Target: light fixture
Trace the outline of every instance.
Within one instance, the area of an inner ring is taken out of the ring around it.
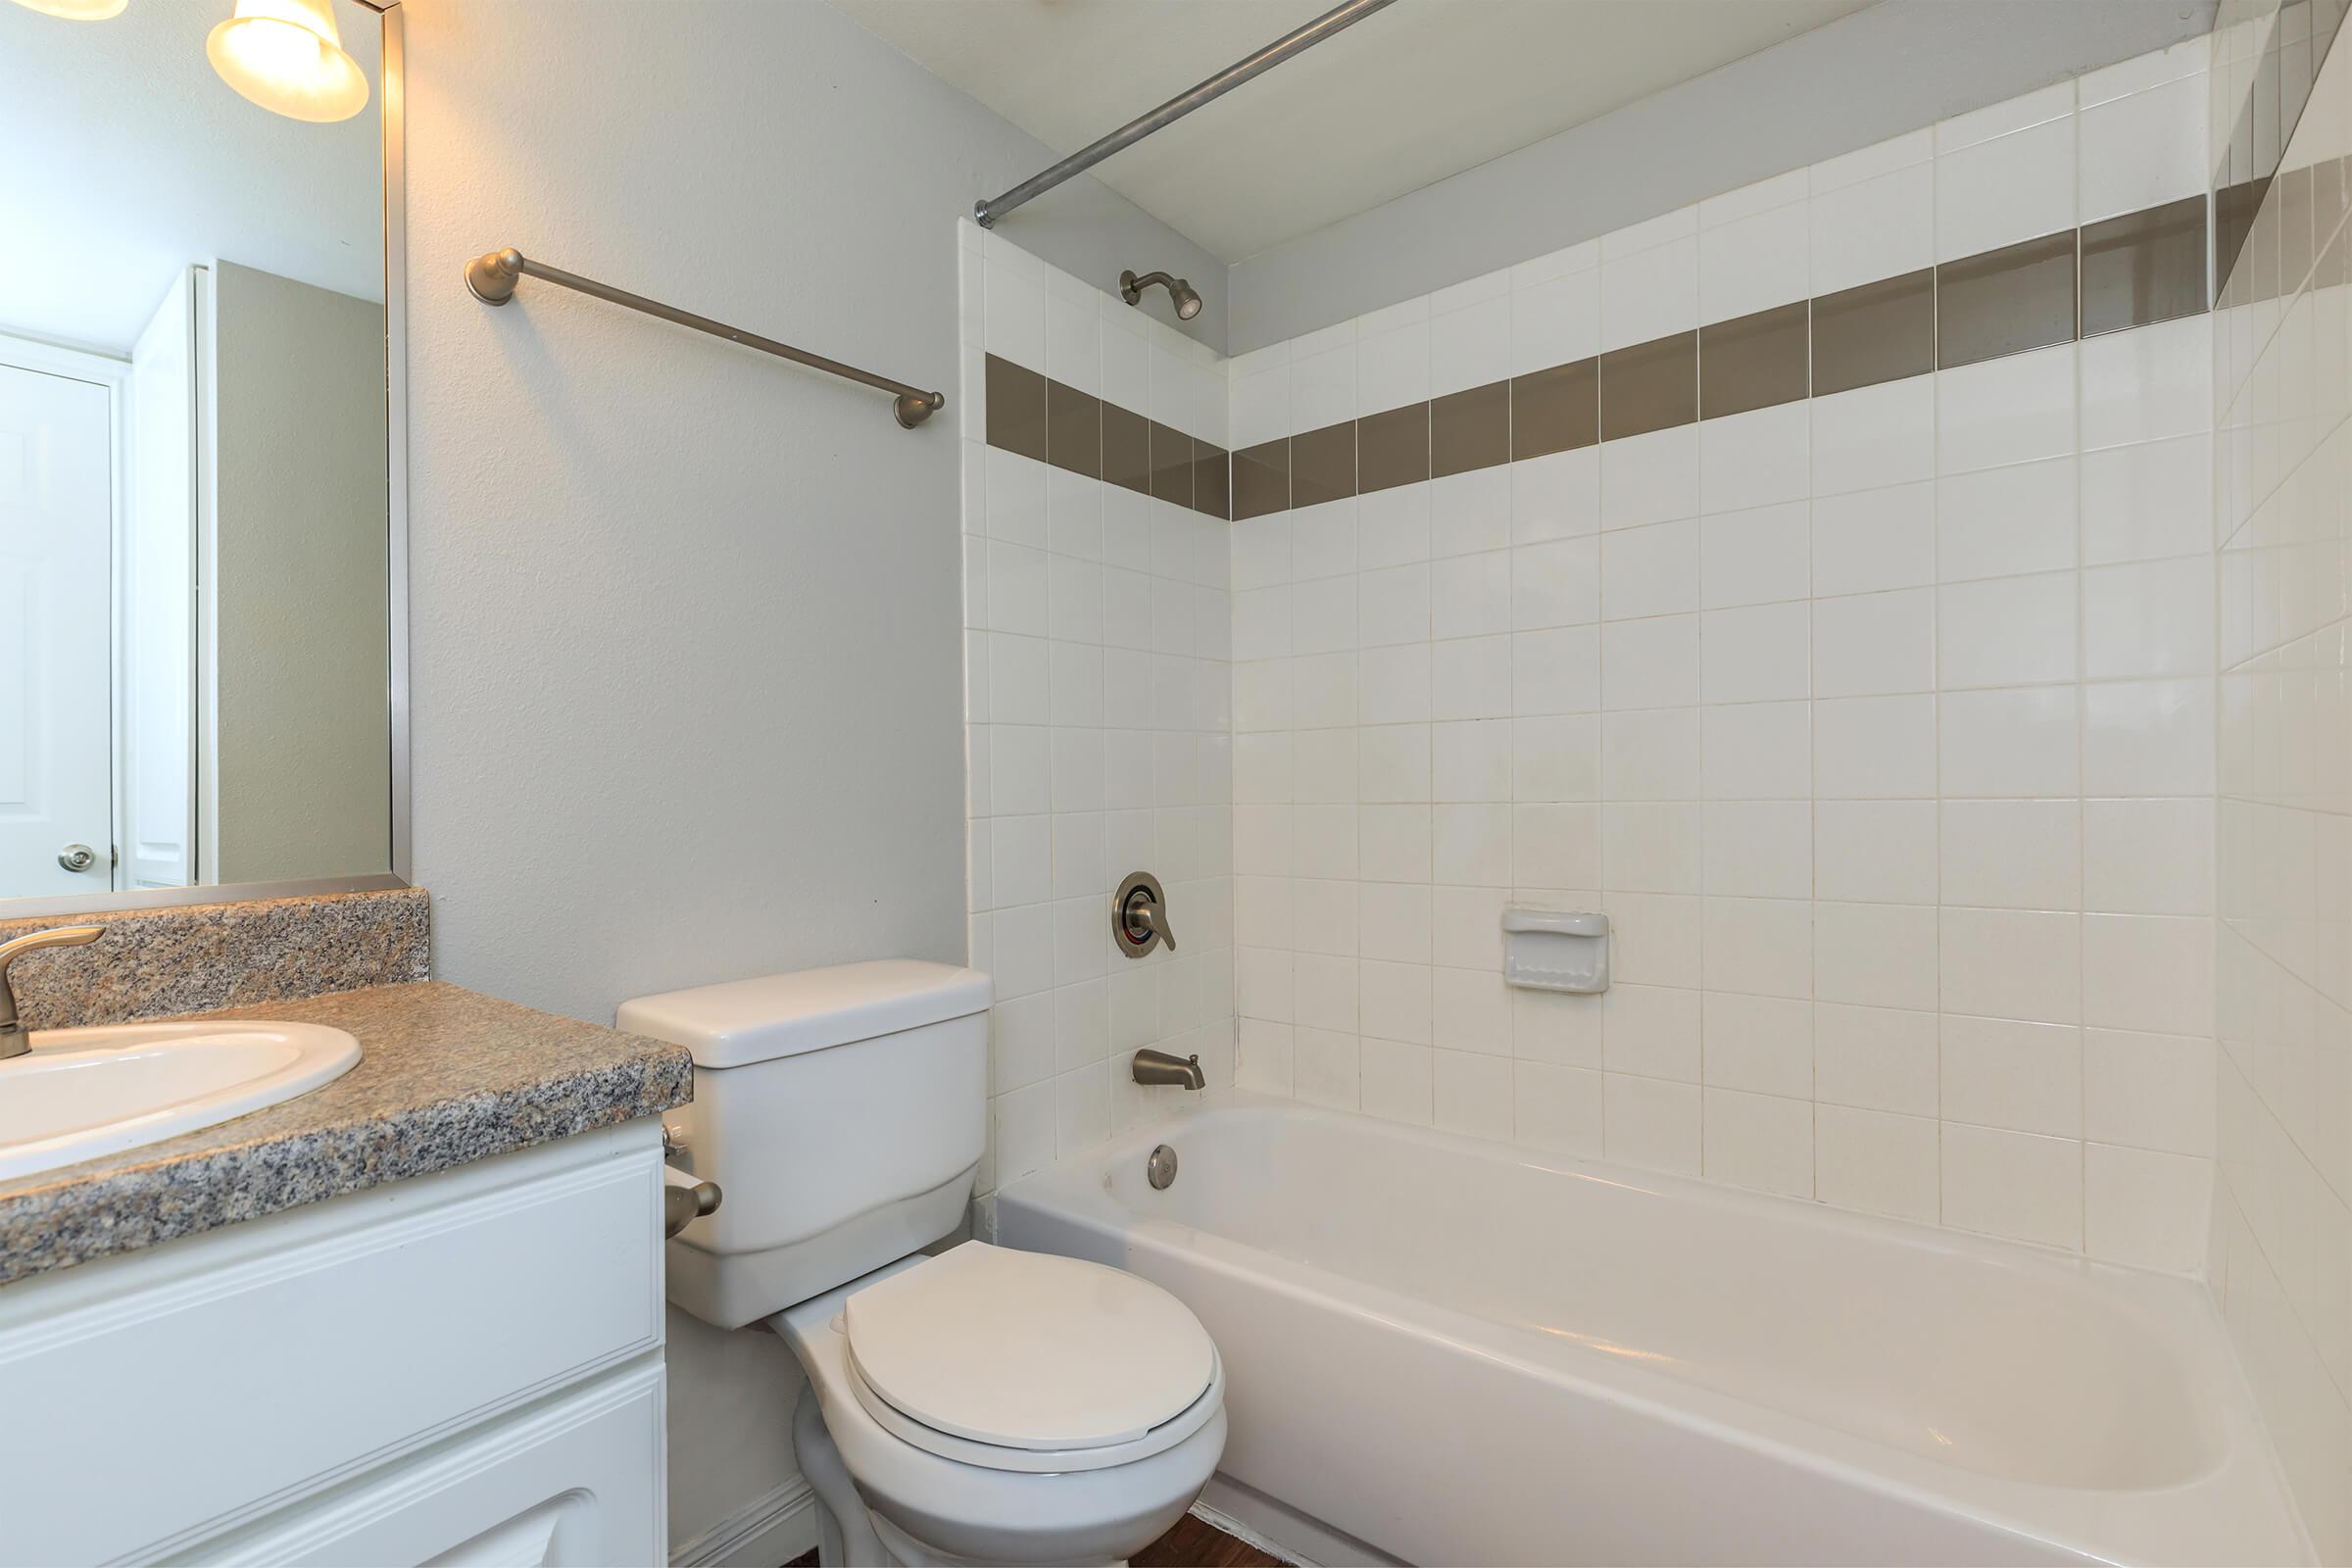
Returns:
[[[36,12],[68,20],[90,22],[107,20],[122,14],[128,0],[17,0],[17,3]]]
[[[236,0],[234,16],[211,29],[206,52],[219,76],[248,100],[287,118],[316,122],[339,122],[357,115],[368,102],[368,82],[357,63],[341,46],[329,0]]]

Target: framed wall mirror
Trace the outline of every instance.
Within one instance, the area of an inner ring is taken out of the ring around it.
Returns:
[[[400,885],[408,877],[407,616],[400,11],[389,0],[0,0],[0,144],[14,148],[0,246],[0,916]]]

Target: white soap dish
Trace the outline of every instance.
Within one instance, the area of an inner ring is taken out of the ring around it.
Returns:
[[[1610,979],[1609,954],[1610,922],[1606,912],[1554,910],[1508,905],[1501,915],[1504,938],[1504,979],[1510,985],[1579,994],[1594,994],[1607,990]]]

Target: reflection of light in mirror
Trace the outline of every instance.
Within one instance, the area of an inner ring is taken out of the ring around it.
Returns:
[[[74,21],[102,21],[118,16],[125,9],[128,0],[17,0],[18,4],[37,12]]]
[[[306,122],[338,122],[356,116],[368,100],[368,84],[357,63],[342,49],[328,0],[237,0],[234,17],[212,29],[207,41],[207,54],[220,76],[248,100],[281,115]]]

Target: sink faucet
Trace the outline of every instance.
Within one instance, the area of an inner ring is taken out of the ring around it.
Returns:
[[[1188,1090],[1199,1091],[1205,1087],[1205,1078],[1197,1055],[1182,1057],[1152,1049],[1142,1049],[1133,1054],[1131,1068],[1133,1080],[1140,1085],[1180,1085]]]
[[[89,926],[47,928],[0,944],[0,1061],[25,1054],[30,1050],[29,1037],[20,1018],[10,969],[15,959],[26,954],[47,949],[82,946],[96,941],[106,934],[106,926]]]

